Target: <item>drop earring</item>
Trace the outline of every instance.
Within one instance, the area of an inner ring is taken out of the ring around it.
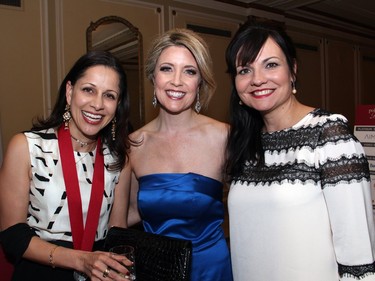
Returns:
[[[68,127],[68,125],[71,119],[70,105],[68,104],[66,104],[65,111],[63,115],[63,120],[65,124],[65,129],[69,128]]]
[[[156,108],[157,104],[157,99],[156,95],[155,90],[154,90],[152,102],[153,107]]]
[[[292,92],[294,96],[297,92],[295,85],[295,81],[290,82],[292,83]]]
[[[195,110],[199,115],[201,108],[200,97],[199,90],[198,88],[197,95],[197,100],[195,106]]]
[[[114,142],[116,139],[116,118],[115,116],[112,120],[112,125],[111,129],[112,139]]]

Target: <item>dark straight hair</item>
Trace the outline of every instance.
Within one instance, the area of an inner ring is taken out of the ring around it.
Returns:
[[[289,70],[294,80],[296,79],[295,67],[296,59],[296,51],[292,41],[285,31],[280,23],[264,20],[250,19],[240,27],[229,44],[226,50],[226,55],[227,71],[230,75],[232,83],[232,87],[230,101],[230,123],[231,127],[227,144],[227,158],[226,171],[229,180],[239,176],[242,172],[244,164],[248,161],[259,164],[264,162],[264,153],[261,142],[261,133],[264,123],[261,114],[256,110],[245,105],[241,105],[239,96],[235,86],[236,70],[237,66],[245,66],[254,62],[268,38],[272,38],[281,49],[285,56],[287,61]]]

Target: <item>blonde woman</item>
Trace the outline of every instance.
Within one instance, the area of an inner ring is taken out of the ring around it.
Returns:
[[[206,106],[215,89],[211,66],[211,59],[205,42],[194,32],[184,29],[175,29],[161,35],[154,43],[150,50],[146,65],[146,74],[154,86],[153,105],[159,107],[159,114],[155,119],[131,135],[131,139],[138,142],[138,146],[133,146],[129,155],[133,174],[131,204],[129,225],[142,220],[145,231],[164,235],[191,240],[193,245],[191,280],[196,281],[225,281],[232,280],[229,252],[221,225],[224,217],[224,208],[222,202],[224,155],[228,129],[228,125],[200,114],[200,109]]]

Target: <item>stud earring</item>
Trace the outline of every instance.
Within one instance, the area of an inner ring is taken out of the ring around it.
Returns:
[[[111,129],[112,139],[114,142],[116,139],[116,118],[115,116],[112,120],[112,125]]]
[[[68,104],[66,104],[65,111],[65,113],[63,115],[63,120],[65,124],[65,129],[69,128],[68,127],[68,125],[71,119],[70,105]]]
[[[157,104],[157,99],[156,95],[155,90],[154,90],[152,102],[153,107],[156,108]]]
[[[239,101],[239,105],[243,105],[243,103],[240,99]]]
[[[295,85],[295,83],[296,82],[292,81],[292,93],[295,95],[297,92]]]
[[[201,107],[200,98],[199,89],[198,88],[197,95],[197,100],[195,106],[195,110],[199,115],[200,109],[201,111]]]

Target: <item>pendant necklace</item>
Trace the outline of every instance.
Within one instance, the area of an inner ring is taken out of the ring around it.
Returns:
[[[78,143],[79,143],[80,147],[83,147],[93,143],[97,141],[95,140],[88,142],[84,142],[78,139],[71,135],[70,135],[72,139]]]

